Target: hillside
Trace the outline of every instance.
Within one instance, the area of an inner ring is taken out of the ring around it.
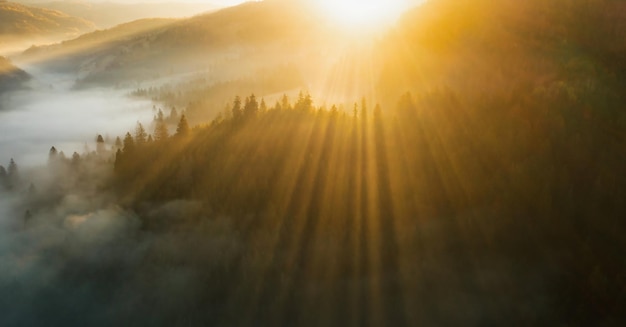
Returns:
[[[22,54],[21,59],[27,60],[38,61],[43,60],[49,64],[53,63],[56,69],[82,70],[87,61],[97,60],[98,57],[106,57],[112,49],[124,48],[125,43],[141,40],[142,36],[150,35],[157,32],[160,29],[177,21],[176,19],[155,18],[139,20],[119,25],[109,29],[99,30],[82,35],[75,39],[64,41],[58,44],[39,46],[33,46],[28,49]]]
[[[13,89],[20,88],[22,84],[30,79],[30,77],[27,73],[13,65],[9,60],[5,58],[0,56],[0,94]]]
[[[54,67],[61,61],[73,63],[82,74],[79,83],[83,85],[128,83],[171,75],[215,68],[221,70],[213,76],[227,76],[231,79],[240,77],[246,71],[259,69],[258,65],[271,66],[297,59],[303,61],[304,55],[320,51],[320,46],[327,47],[337,38],[317,23],[314,17],[308,14],[300,4],[285,5],[279,2],[269,1],[265,2],[251,2],[216,12],[178,21],[169,25],[147,31],[100,46],[88,44],[77,50],[67,51],[73,45],[79,44],[82,40],[39,49],[39,53],[46,53],[45,57],[39,59],[49,66]],[[25,55],[31,55],[33,51],[28,51]]]
[[[31,44],[37,42],[67,39],[95,29],[95,25],[85,19],[74,17],[58,11],[29,6],[5,1],[0,1],[0,43],[19,42],[31,42]]]
[[[626,295],[624,249],[626,168],[624,151],[626,123],[622,44],[614,37],[621,33],[620,1],[594,1],[593,10],[577,0],[538,1],[433,1],[408,15],[380,49],[386,69],[378,87],[398,104],[392,107],[377,108],[365,102],[344,113],[303,96],[292,102],[285,100],[267,108],[253,96],[235,99],[225,113],[209,124],[188,132],[179,126],[177,135],[135,144],[130,132],[116,157],[116,186],[126,205],[140,213],[145,228],[162,231],[203,225],[203,215],[234,217],[234,226],[248,248],[266,250],[232,259],[244,281],[224,276],[218,288],[243,287],[223,305],[225,324],[246,324],[247,320],[286,325],[291,321],[353,323],[378,319],[391,325],[502,325],[514,321],[520,325],[621,325]],[[193,211],[174,221],[150,214],[153,204],[183,200],[199,203]],[[379,304],[370,312],[363,294],[371,294]],[[236,316],[242,309],[251,315]],[[345,313],[353,309],[357,317]]]
[[[67,1],[41,2],[32,3],[33,6],[56,10],[91,21],[99,28],[110,28],[117,25],[141,19],[154,18],[177,18],[188,17],[209,11],[218,9],[219,7],[209,3],[165,2],[125,3],[107,2]]]

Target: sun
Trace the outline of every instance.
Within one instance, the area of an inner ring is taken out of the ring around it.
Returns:
[[[316,2],[320,8],[327,13],[327,15],[335,21],[347,27],[359,28],[376,27],[381,25],[390,23],[398,17],[407,6],[408,0],[318,0]]]

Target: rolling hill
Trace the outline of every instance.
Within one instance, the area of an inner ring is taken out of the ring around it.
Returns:
[[[15,42],[26,44],[30,43],[58,41],[59,40],[72,38],[95,29],[95,25],[85,19],[74,17],[58,11],[28,6],[20,4],[4,1],[0,1],[0,45]]]
[[[100,28],[110,28],[117,25],[141,19],[152,18],[179,18],[192,16],[200,13],[218,9],[218,6],[208,3],[164,2],[156,3],[152,2],[136,3],[100,2],[72,1],[54,1],[52,2],[33,2],[31,5],[44,8],[56,10],[91,21]]]
[[[20,88],[22,84],[30,79],[29,74],[15,66],[7,59],[0,56],[0,94],[13,89]]]
[[[97,45],[91,42],[96,34],[56,45],[27,50],[21,59],[36,59],[51,67],[80,73],[80,85],[131,83],[143,80],[211,69],[220,71],[213,76],[223,74],[225,79],[236,79],[251,70],[259,69],[258,65],[269,66],[297,60],[305,64],[307,54],[323,52],[338,39],[300,4],[286,4],[279,1],[264,1],[247,3],[215,12],[181,20],[135,33],[120,32],[138,23],[122,25],[100,33],[102,37],[111,40]],[[113,34],[124,34],[124,37],[117,37]]]

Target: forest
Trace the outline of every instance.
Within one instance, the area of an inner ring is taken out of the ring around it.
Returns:
[[[377,40],[370,56],[379,76],[371,83],[375,91],[343,103],[303,88],[310,68],[291,63],[248,72],[247,77],[222,81],[198,78],[185,82],[135,88],[129,95],[154,101],[152,121],[139,122],[125,134],[110,136],[99,130],[84,152],[68,156],[51,143],[46,168],[25,174],[13,159],[0,170],[0,196],[12,202],[13,229],[32,231],[0,242],[0,257],[11,258],[11,264],[0,264],[0,307],[12,309],[4,321],[10,326],[69,325],[228,326],[554,326],[622,326],[626,320],[626,164],[626,2],[610,0],[501,1],[485,0],[432,0],[405,14],[396,27]],[[16,278],[23,267],[42,268],[23,279]],[[31,259],[37,251],[46,251],[44,263]]]

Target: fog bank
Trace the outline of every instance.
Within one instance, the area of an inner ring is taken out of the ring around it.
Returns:
[[[85,90],[72,90],[74,79],[70,76],[45,73],[29,67],[27,71],[35,77],[30,90],[9,93],[0,98],[0,165],[6,166],[12,157],[21,166],[33,167],[46,162],[49,148],[53,146],[71,156],[72,152],[84,153],[86,149],[95,150],[95,139],[98,134],[108,137],[109,144],[114,141],[116,136],[120,136],[133,129],[137,121],[148,121],[152,119],[152,105],[149,101],[133,99],[126,96],[128,90],[95,89]]]

